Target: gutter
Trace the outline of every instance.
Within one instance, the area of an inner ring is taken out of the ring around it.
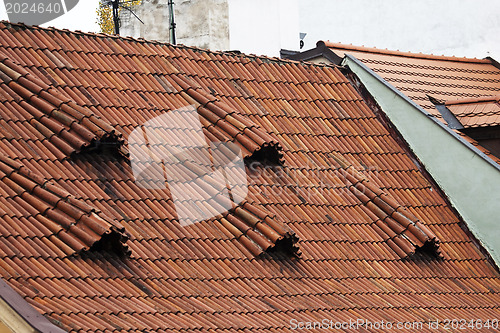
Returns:
[[[50,322],[47,318],[42,315],[1,278],[0,281],[0,321],[3,321],[7,327],[16,333],[32,332],[41,333],[65,333],[67,332]]]
[[[356,64],[397,95],[413,107],[422,113],[428,118],[432,120],[439,126],[457,140],[459,141],[476,154],[482,158],[492,166],[500,172],[500,165],[491,159],[491,158],[469,142],[464,139],[443,123],[435,118],[434,116],[423,109],[423,108],[386,81],[376,73],[356,58],[350,54],[345,54],[345,57],[341,64],[344,66],[348,66],[345,59],[348,59]]]

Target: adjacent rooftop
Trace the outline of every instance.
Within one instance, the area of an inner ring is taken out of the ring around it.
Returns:
[[[498,128],[500,117],[500,109],[495,107],[494,101],[500,92],[500,65],[494,59],[488,58],[482,59],[453,57],[396,51],[320,41],[315,49],[300,54],[287,56],[294,59],[312,60],[316,62],[323,61],[331,62],[340,64],[341,59],[347,54],[354,56],[389,83],[422,107],[426,111],[452,128],[461,132],[468,141],[477,146],[494,160],[500,163],[500,137]],[[450,109],[450,104],[463,106]],[[493,102],[485,108],[486,100]],[[473,101],[480,103],[472,105]],[[465,108],[465,104],[470,106]]]

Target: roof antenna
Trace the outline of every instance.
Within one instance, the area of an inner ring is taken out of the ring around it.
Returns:
[[[176,25],[174,15],[174,4],[173,0],[168,0],[169,14],[169,33],[170,43],[174,44],[175,46],[176,42],[176,32],[175,34]]]
[[[112,8],[113,19],[114,27],[114,31],[116,35],[119,35],[119,12],[118,10],[119,6],[119,0],[111,0]]]
[[[143,24],[145,23],[127,6],[123,5],[127,3],[132,3],[132,4],[136,1],[130,0],[126,1],[114,0],[108,0],[105,5],[111,5],[112,7],[113,21],[114,29],[114,33],[119,36],[120,32],[119,27],[120,27],[119,8],[122,8],[127,10],[136,18]]]

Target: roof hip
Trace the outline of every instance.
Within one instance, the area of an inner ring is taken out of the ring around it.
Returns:
[[[399,51],[384,49],[372,48],[374,47],[357,46],[350,44],[346,44],[338,43],[327,41],[319,41],[316,46],[321,46],[323,45],[329,48],[345,50],[346,52],[349,51],[363,52],[370,53],[388,55],[410,58],[425,59],[430,60],[451,61],[456,62],[477,63],[490,64],[493,62],[488,59],[483,59],[449,56],[428,54]]]

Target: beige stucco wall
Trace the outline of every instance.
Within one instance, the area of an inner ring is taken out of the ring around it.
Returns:
[[[169,17],[169,13],[167,4],[167,0],[143,0],[141,5],[131,7],[131,10],[146,24],[143,24],[128,11],[126,10],[121,10],[120,15],[120,34],[123,36],[142,37],[148,39],[168,42],[169,36],[168,23]]]
[[[229,50],[229,31],[228,8],[227,0],[185,0],[183,1],[177,1],[175,5],[175,11],[177,26],[177,43],[213,50]]]
[[[229,50],[229,34],[228,5],[227,0],[177,0],[174,4],[174,14],[176,25],[176,43],[213,50]],[[141,24],[129,11],[122,10],[120,16],[121,21],[120,34],[126,36],[141,37],[150,40],[156,40],[164,42],[171,42],[169,39],[169,11],[168,0],[143,0],[142,4],[131,8],[135,13],[146,24]]]
[[[13,331],[8,328],[4,323],[0,321],[0,333],[13,333]]]

